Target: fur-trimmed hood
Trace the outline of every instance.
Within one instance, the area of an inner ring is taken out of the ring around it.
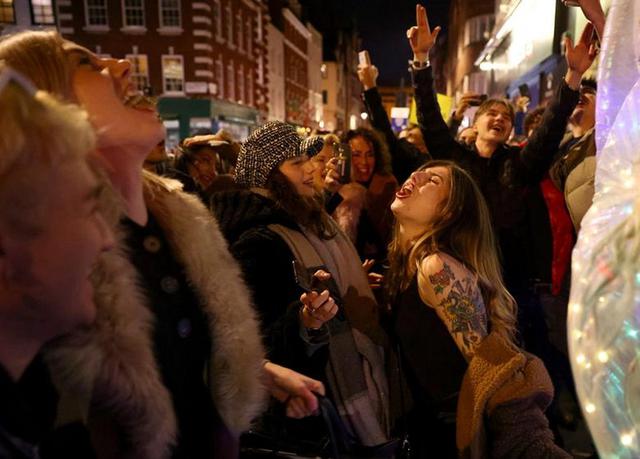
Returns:
[[[124,231],[120,227],[117,232],[118,248],[103,255],[95,272],[95,296],[99,314],[93,326],[75,333],[56,343],[48,351],[48,360],[62,393],[62,400],[72,399],[75,406],[80,406],[79,414],[86,417],[89,410],[80,401],[92,399],[91,414],[103,412],[115,422],[126,436],[130,448],[125,457],[120,450],[118,457],[159,459],[167,456],[176,434],[176,423],[170,396],[163,384],[154,358],[152,341],[153,317],[136,282],[138,274],[123,252]],[[262,381],[262,361],[264,354],[257,320],[238,265],[230,254],[216,222],[197,197],[185,194],[176,183],[145,174],[144,193],[148,208],[163,228],[179,261],[184,265],[187,277],[202,302],[213,340],[210,368],[212,398],[227,428],[236,435],[248,428],[251,420],[261,412],[266,396]]]

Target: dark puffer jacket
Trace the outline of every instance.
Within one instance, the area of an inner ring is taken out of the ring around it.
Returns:
[[[568,119],[578,101],[579,92],[571,89],[563,81],[544,113],[541,125],[533,134],[524,148],[505,145],[500,146],[490,158],[481,157],[474,146],[468,147],[455,141],[441,115],[433,85],[432,71],[430,67],[413,72],[413,84],[416,98],[418,121],[430,153],[434,159],[446,159],[454,161],[471,174],[480,188],[487,202],[502,254],[504,277],[508,287],[519,289],[527,286],[532,279],[541,279],[549,282],[551,261],[551,236],[547,211],[538,185],[548,170],[564,134]]]

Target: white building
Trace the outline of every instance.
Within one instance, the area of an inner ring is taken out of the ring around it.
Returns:
[[[268,87],[269,99],[268,120],[273,120],[284,121],[286,116],[285,105],[284,48],[284,36],[273,24],[269,24],[267,28],[267,42],[269,43],[268,66]]]
[[[321,67],[323,114],[319,128],[332,131],[340,129],[344,126],[345,116],[345,106],[344,77],[342,67],[338,62],[330,61],[325,61]]]

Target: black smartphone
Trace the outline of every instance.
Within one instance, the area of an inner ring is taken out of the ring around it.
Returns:
[[[483,103],[488,99],[488,95],[486,94],[481,94],[478,98],[469,102],[469,105],[472,106],[479,106]]]
[[[337,143],[333,145],[334,152],[334,156],[338,159],[337,165],[339,176],[340,176],[339,181],[344,184],[351,182],[351,151],[350,146],[346,143]]]
[[[526,97],[530,99],[531,99],[531,96],[529,86],[526,84],[522,84],[518,87],[521,98],[522,97]]]
[[[312,275],[299,261],[293,259],[292,265],[295,281],[300,288],[306,292],[315,291],[319,293],[328,289],[328,287],[325,282]]]

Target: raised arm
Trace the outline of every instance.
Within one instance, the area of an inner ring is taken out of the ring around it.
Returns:
[[[589,23],[584,29],[579,41],[574,47],[570,38],[565,38],[566,52],[566,58],[568,69],[565,77],[553,99],[545,111],[540,125],[533,133],[521,154],[521,159],[527,171],[528,180],[532,183],[538,183],[549,168],[554,156],[565,133],[567,122],[578,101],[580,84],[583,75],[592,64],[597,54],[597,49],[592,41],[593,25]]]
[[[405,180],[414,170],[424,163],[426,156],[420,153],[415,147],[405,140],[398,139],[392,128],[386,111],[383,105],[381,97],[377,89],[378,70],[370,61],[365,64],[358,65],[358,76],[364,90],[362,95],[366,109],[369,115],[369,120],[373,128],[380,132],[384,137],[389,147],[392,161],[392,169],[395,176],[401,181]]]
[[[441,27],[436,27],[432,32],[429,26],[426,9],[420,5],[416,5],[416,26],[411,27],[406,33],[414,56],[411,67],[414,92],[416,102],[418,123],[422,131],[426,146],[434,159],[455,159],[462,147],[456,142],[441,114],[433,84],[433,78],[431,69],[428,63],[428,55],[435,42]]]
[[[377,89],[377,79],[379,72],[376,66],[368,62],[366,63],[359,63],[357,72],[358,77],[363,87],[363,97],[369,116],[369,120],[373,128],[381,132],[390,147],[397,139],[393,131],[385,109]]]
[[[450,256],[439,253],[428,256],[422,261],[418,278],[418,283],[421,299],[430,307],[434,308],[437,314],[446,326],[459,349],[468,362],[473,356],[476,348],[487,335],[487,316],[485,306],[475,277],[459,262]]]

